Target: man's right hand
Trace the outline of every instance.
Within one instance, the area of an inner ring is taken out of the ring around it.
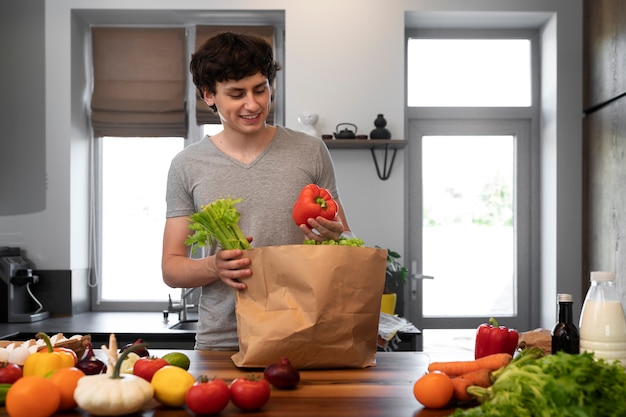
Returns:
[[[246,284],[242,281],[252,276],[252,271],[250,268],[251,262],[250,258],[242,257],[243,251],[239,249],[232,250],[219,250],[214,257],[214,264],[215,270],[219,278],[227,285],[236,289],[243,289],[247,288]]]

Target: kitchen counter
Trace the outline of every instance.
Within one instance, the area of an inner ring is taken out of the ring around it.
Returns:
[[[0,340],[27,340],[34,337],[37,332],[44,332],[51,336],[57,333],[62,333],[68,338],[76,334],[84,335],[90,334],[95,347],[108,343],[109,334],[115,333],[120,345],[133,342],[138,338],[144,338],[152,348],[173,349],[193,349],[195,341],[195,330],[173,330],[168,328],[178,322],[177,314],[171,314],[169,323],[163,323],[163,314],[159,312],[89,312],[66,317],[52,317],[41,321],[29,323],[0,323]],[[191,314],[189,318],[197,318]]]
[[[252,414],[257,416],[272,417],[313,417],[328,416],[339,417],[356,416],[379,417],[427,417],[448,416],[454,411],[454,407],[437,410],[424,409],[413,396],[413,385],[418,378],[425,373],[431,360],[469,359],[457,353],[437,355],[420,352],[378,352],[376,356],[377,366],[362,369],[320,370],[300,370],[301,381],[295,390],[284,390],[272,389],[270,401],[259,411]],[[204,374],[221,378],[228,382],[239,376],[254,372],[259,373],[263,370],[245,370],[235,367],[230,357],[235,352],[197,351],[183,351],[190,357],[191,363],[190,371],[195,377]],[[188,417],[192,414],[183,408],[165,408],[153,401],[141,415],[145,417]],[[241,412],[231,403],[219,415],[224,417],[241,416],[250,416],[251,412]],[[62,416],[88,416],[79,409],[72,412],[64,412]],[[168,351],[151,351],[152,355],[161,356]],[[0,417],[7,417],[6,409],[0,407]]]
[[[179,322],[176,313],[169,313],[169,323],[163,323],[163,312],[88,312],[65,317],[52,317],[41,321],[29,323],[0,323],[0,340],[16,340],[21,341],[33,338],[37,332],[44,332],[51,336],[57,333],[62,333],[68,338],[76,334],[85,335],[91,335],[94,346],[98,347],[108,343],[109,334],[115,333],[120,345],[133,342],[138,338],[144,338],[152,348],[171,349],[193,349],[195,342],[195,330],[174,330],[169,328]],[[422,351],[421,332],[411,333],[398,332],[399,343],[394,342],[395,350],[408,351]],[[197,313],[189,312],[187,318],[197,320]]]

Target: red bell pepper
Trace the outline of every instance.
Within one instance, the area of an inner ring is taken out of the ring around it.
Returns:
[[[499,326],[496,319],[490,317],[489,323],[481,324],[477,330],[475,344],[475,359],[497,353],[507,353],[513,355],[518,346],[519,336],[518,332],[503,326]]]
[[[315,184],[308,184],[301,190],[300,194],[293,207],[292,212],[292,216],[297,226],[304,224],[311,228],[306,221],[310,218],[315,218],[319,216],[331,220],[335,218],[338,209],[337,204],[328,190]]]

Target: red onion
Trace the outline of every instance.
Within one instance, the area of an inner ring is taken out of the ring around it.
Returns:
[[[84,358],[79,361],[76,365],[77,368],[81,370],[87,375],[94,375],[98,374],[105,373],[107,369],[107,365],[102,361],[95,356],[91,342],[84,342],[88,349],[87,353]]]
[[[287,357],[283,357],[279,363],[271,364],[267,366],[264,372],[264,376],[267,381],[275,387],[281,389],[292,389],[296,387],[300,380],[300,375],[298,370],[294,367],[291,364]]]
[[[122,353],[129,348],[134,345],[143,344],[145,343],[143,339],[139,339],[132,343],[129,343],[120,348],[119,351],[120,355]],[[134,351],[138,356],[143,357],[149,357],[150,355],[149,350],[148,352],[147,348],[143,347],[138,349]]]

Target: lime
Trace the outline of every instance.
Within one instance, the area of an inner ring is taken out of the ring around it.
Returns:
[[[185,370],[176,366],[167,365],[156,371],[150,383],[154,390],[154,398],[159,402],[164,405],[172,407],[182,407],[185,403],[185,398],[187,391],[195,382],[195,378],[192,374]]]
[[[183,369],[188,370],[190,366],[190,360],[188,356],[183,353],[179,352],[170,352],[161,357],[170,365],[175,366]]]

